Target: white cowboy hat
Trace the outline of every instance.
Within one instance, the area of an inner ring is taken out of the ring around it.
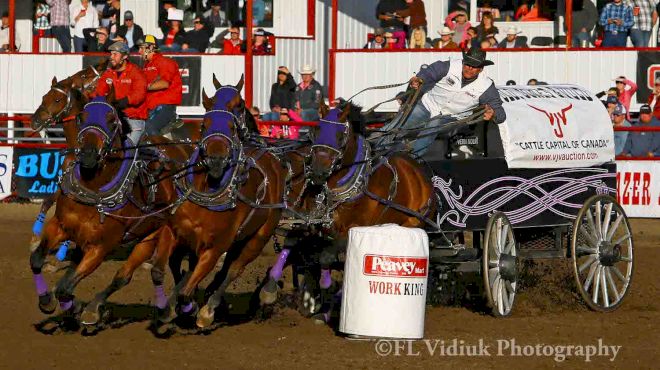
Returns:
[[[168,16],[167,20],[170,21],[183,21],[184,15],[184,11],[180,9],[173,8],[169,8],[168,11]]]
[[[516,27],[514,26],[515,27],[510,27],[507,31],[506,35],[517,35],[521,33],[521,31],[518,31]]]
[[[299,74],[303,75],[308,74],[314,74],[316,70],[311,65],[307,64],[306,64],[300,69],[299,70]]]
[[[450,35],[455,33],[456,32],[450,29],[451,28],[444,26],[441,31],[439,31],[437,32],[441,35]]]

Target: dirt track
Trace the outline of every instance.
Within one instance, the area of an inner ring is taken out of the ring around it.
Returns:
[[[491,348],[488,357],[455,357],[429,354],[424,342],[416,342],[400,350],[400,355],[378,356],[374,343],[350,341],[336,335],[330,328],[315,325],[291,309],[281,309],[264,322],[248,321],[221,327],[207,335],[178,335],[166,340],[158,339],[148,330],[152,290],[148,272],[140,268],[129,286],[111,298],[115,327],[107,329],[92,337],[84,337],[78,332],[47,335],[36,330],[34,325],[46,319],[38,310],[29,267],[27,246],[33,218],[38,212],[35,205],[1,204],[0,209],[0,295],[4,302],[0,317],[0,368],[16,369],[77,368],[117,369],[184,368],[273,368],[278,367],[357,368],[506,367],[556,367],[613,366],[619,368],[658,368],[660,361],[658,346],[660,312],[660,284],[657,273],[660,269],[660,221],[636,220],[632,222],[636,251],[636,262],[632,290],[620,310],[609,314],[598,314],[585,308],[574,293],[557,285],[561,278],[549,278],[553,286],[542,285],[518,296],[512,318],[498,319],[460,307],[428,307],[426,315],[426,338],[444,340],[447,346],[455,338],[469,345],[478,344],[480,339]],[[622,346],[614,362],[609,362],[609,357],[595,357],[587,364],[582,357],[569,357],[560,364],[551,357],[511,357],[508,350],[498,357],[497,339],[507,340],[511,338],[519,345],[597,345],[600,337],[604,344]],[[237,307],[242,305],[273,257],[265,256],[257,260],[243,279],[232,287],[232,299]],[[85,301],[109,282],[118,267],[119,262],[106,262],[97,272],[81,284],[76,291],[78,299]],[[51,286],[59,274],[46,274]],[[388,344],[379,344],[381,350],[387,350]]]

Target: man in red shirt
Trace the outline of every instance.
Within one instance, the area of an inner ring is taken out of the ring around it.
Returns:
[[[147,88],[146,107],[148,111],[148,118],[146,126],[146,131],[148,135],[161,135],[163,129],[176,119],[176,107],[182,103],[182,81],[178,65],[173,59],[166,57],[159,53],[156,43],[156,38],[152,35],[146,35],[144,40],[139,40],[138,45],[140,54],[146,63],[143,70],[147,81]]]
[[[108,48],[110,52],[110,67],[100,77],[95,93],[98,96],[106,96],[110,91],[111,84],[114,88],[116,101],[115,106],[118,110],[122,112],[127,122],[131,128],[131,132],[128,136],[134,144],[137,144],[144,130],[147,111],[145,102],[146,98],[147,81],[143,73],[140,68],[128,60],[129,53],[129,49],[127,44],[123,42],[115,42]]]

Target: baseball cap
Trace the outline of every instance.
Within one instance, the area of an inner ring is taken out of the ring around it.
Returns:
[[[385,33],[385,32],[384,28],[380,27],[378,27],[374,29],[374,36],[381,35],[379,36],[383,36]]]
[[[619,102],[616,96],[608,96],[608,97],[606,101],[607,104],[618,104]]]
[[[134,18],[132,11],[128,10],[124,13],[124,20],[133,20]]]
[[[617,104],[613,112],[613,115],[625,115],[626,113],[626,108],[621,104]]]
[[[652,109],[651,108],[648,104],[641,105],[639,113],[642,114],[650,114],[652,113]]]
[[[156,45],[156,40],[155,36],[151,35],[152,34],[148,34],[142,39],[138,40],[137,45],[140,46]]]
[[[254,34],[256,36],[266,36],[266,32],[262,29],[260,28],[256,30],[255,29]]]
[[[619,78],[618,76],[615,80],[616,83],[624,83],[625,85],[626,81],[625,77],[621,76]]]

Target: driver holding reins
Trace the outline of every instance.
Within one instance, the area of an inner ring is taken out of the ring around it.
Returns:
[[[110,52],[110,66],[101,76],[93,96],[106,96],[110,91],[110,85],[114,86],[115,96],[116,101],[115,106],[117,110],[122,112],[125,119],[131,128],[131,132],[127,135],[136,146],[143,133],[147,116],[147,111],[145,102],[147,89],[147,81],[142,71],[139,67],[128,60],[129,52],[128,44],[119,41],[112,44],[108,49]]]
[[[148,111],[148,118],[146,126],[146,131],[148,135],[162,135],[162,131],[172,122],[176,119],[176,107],[182,103],[182,81],[178,65],[174,59],[166,57],[159,53],[154,35],[146,35],[144,39],[138,41],[139,52],[146,64],[143,70],[148,82],[146,104]]]
[[[494,120],[496,124],[505,121],[506,117],[499,94],[492,80],[482,73],[484,67],[495,63],[486,59],[486,52],[477,48],[473,48],[463,54],[463,60],[437,61],[422,69],[410,81],[411,87],[415,89],[421,88],[422,98],[414,107],[408,119],[404,124],[403,128],[417,128],[421,123],[429,128],[435,127],[457,120],[454,116],[474,109],[479,106],[484,106],[485,110],[483,116],[484,121]],[[424,154],[437,135],[422,133],[423,137],[417,139],[413,145],[413,152],[418,155]],[[432,116],[439,118],[429,122]]]

